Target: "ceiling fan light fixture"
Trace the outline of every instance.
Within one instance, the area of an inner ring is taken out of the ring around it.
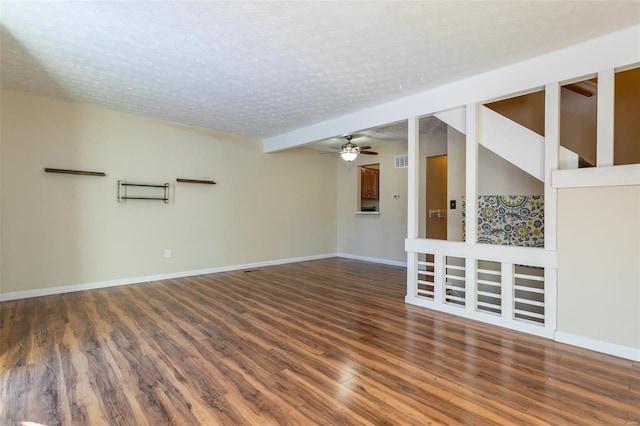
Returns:
[[[350,141],[341,147],[340,154],[343,160],[347,161],[348,162],[355,160],[359,152],[359,148],[354,144],[353,145]]]
[[[340,156],[341,154],[342,159],[348,162],[355,160],[356,156],[357,158],[357,153],[355,152],[341,152]]]

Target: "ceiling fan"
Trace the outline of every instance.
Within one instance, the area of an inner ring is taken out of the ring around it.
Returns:
[[[354,160],[358,154],[369,155],[378,155],[378,153],[373,151],[368,151],[372,148],[369,146],[365,146],[359,147],[351,141],[353,137],[352,135],[348,135],[344,136],[347,142],[341,146],[339,153],[344,160],[349,162]]]

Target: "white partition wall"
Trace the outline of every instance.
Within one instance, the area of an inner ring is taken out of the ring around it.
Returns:
[[[477,244],[478,207],[476,202],[467,202],[465,208],[466,224],[466,242],[461,242],[408,238],[405,245],[410,258],[426,259],[417,262],[415,271],[409,270],[408,275],[414,278],[409,284],[405,302],[553,339],[556,325],[556,275],[557,267],[554,235],[549,243],[553,248],[538,248]],[[466,200],[478,200],[479,152],[480,137],[497,133],[500,129],[487,129],[482,126],[500,126],[506,122],[502,120],[483,121],[479,112],[481,105],[473,103],[466,105]],[[557,168],[559,147],[557,136],[544,144],[545,158],[542,175],[551,176],[552,168]],[[550,118],[548,127],[559,129],[557,122],[559,116],[558,101],[554,103],[552,94],[548,106],[547,117],[556,116],[555,120]],[[552,194],[552,202],[545,209],[546,218],[551,218],[551,233],[555,235],[555,202]],[[545,191],[555,192],[548,181]],[[559,94],[559,85],[555,84],[557,101]],[[409,206],[417,208],[409,200]],[[510,127],[516,123],[507,123]]]

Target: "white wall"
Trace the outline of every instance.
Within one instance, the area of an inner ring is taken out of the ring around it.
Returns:
[[[260,141],[180,126],[132,115],[3,90],[1,102],[1,134],[2,294],[59,286],[236,265],[264,261],[336,253],[336,160],[304,148],[276,154],[263,154]],[[171,203],[129,200],[122,204],[116,202],[117,179],[133,182],[171,184]],[[44,173],[44,167],[105,171],[107,178]],[[175,184],[177,177],[216,180],[218,185]],[[165,259],[163,255],[166,248],[172,249],[171,259]]]
[[[558,315],[557,330],[565,335],[565,340],[580,338],[636,349],[636,358],[640,361],[640,186],[620,186],[614,187],[558,189]]]

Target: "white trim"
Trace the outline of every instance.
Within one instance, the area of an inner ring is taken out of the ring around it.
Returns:
[[[330,258],[340,256],[335,253],[326,254],[266,261],[202,269],[189,271],[185,271],[154,275],[143,276],[88,283],[59,286],[39,289],[0,294],[0,301],[6,301],[58,294],[87,290],[133,284],[154,281],[171,279],[239,270],[293,263]]]
[[[409,252],[424,253],[442,253],[448,256],[454,256],[464,258],[470,258],[491,261],[506,263],[521,264],[540,267],[544,267],[557,268],[557,252],[540,248],[501,245],[479,244],[474,244],[462,242],[427,239],[405,239],[405,250]]]
[[[374,212],[364,211],[358,211],[354,212],[354,215],[380,215],[380,212],[378,211]]]
[[[554,340],[558,342],[567,344],[619,357],[638,362],[640,362],[640,348],[635,348],[584,337],[560,331],[556,331]]]
[[[571,170],[556,170],[552,172],[552,184],[553,188],[571,188],[594,187],[640,185],[640,164],[632,164],[607,167],[594,167]]]
[[[346,253],[338,253],[334,256],[348,259],[357,260],[388,265],[393,266],[406,267],[408,263],[404,262],[391,260],[371,257],[352,254]]]
[[[541,325],[540,326],[516,321],[507,321],[503,318],[499,316],[475,310],[469,310],[464,307],[447,304],[438,304],[431,300],[419,297],[415,297],[405,296],[405,303],[430,309],[473,320],[508,329],[551,339],[553,338],[553,331],[547,329]]]

